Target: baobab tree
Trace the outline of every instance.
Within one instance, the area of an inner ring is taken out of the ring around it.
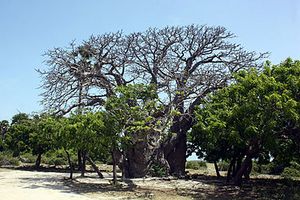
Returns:
[[[65,114],[80,106],[84,107],[93,106],[91,107],[102,106],[106,99],[113,94],[115,87],[132,83],[153,84],[164,109],[156,116],[160,118],[166,117],[172,120],[167,125],[168,132],[166,139],[157,147],[163,151],[163,156],[168,162],[171,174],[180,176],[185,174],[185,166],[187,145],[186,135],[193,125],[195,107],[200,104],[202,99],[208,94],[227,85],[232,78],[232,74],[242,69],[248,69],[252,67],[261,67],[261,59],[266,58],[266,53],[259,54],[247,51],[233,41],[234,35],[223,27],[217,27],[190,25],[179,27],[168,27],[161,29],[149,29],[144,32],[140,32],[124,35],[120,32],[94,36],[77,47],[73,42],[69,48],[57,48],[46,53],[46,62],[48,69],[40,72],[43,78],[43,102],[47,107],[61,114]],[[74,100],[78,95],[82,89],[80,103]],[[171,119],[169,113],[173,113]]]

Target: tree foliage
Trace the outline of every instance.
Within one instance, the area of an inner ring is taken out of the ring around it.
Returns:
[[[247,167],[251,166],[251,161],[253,158],[268,159],[270,155],[276,158],[281,155],[283,155],[281,150],[292,146],[296,147],[299,136],[299,90],[300,62],[287,59],[286,61],[277,66],[271,66],[267,64],[262,72],[253,69],[250,72],[242,71],[235,75],[235,83],[228,87],[218,91],[213,95],[206,99],[197,111],[197,124],[195,125],[191,134],[191,141],[196,149],[199,156],[205,156],[207,160],[229,159],[236,168],[234,174],[236,183],[240,183],[241,176],[246,174]],[[291,153],[294,156],[298,154]],[[281,149],[284,144],[285,148]]]

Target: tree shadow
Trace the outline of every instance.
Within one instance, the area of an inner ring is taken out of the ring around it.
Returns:
[[[76,180],[65,179],[64,181],[64,185],[67,186],[73,191],[79,193],[85,193],[104,192],[131,192],[136,190],[137,189],[137,185],[134,184],[133,181],[129,180],[126,180],[122,182],[122,184],[113,185],[110,181],[105,182],[101,183],[97,183],[81,182]]]
[[[28,189],[38,189],[42,188],[43,189],[54,190],[58,190],[63,193],[68,193],[72,192],[72,190],[64,185],[62,181],[63,179],[64,178],[52,177],[23,177],[19,179],[21,183],[26,183],[26,186],[23,186],[23,188]]]
[[[160,181],[160,184],[166,185],[175,180],[175,184],[177,179],[159,178],[154,180],[153,187],[147,185],[139,184],[139,180],[131,179],[127,179],[115,185],[112,184],[112,179],[108,178],[103,179],[99,179],[94,176],[85,177],[83,178],[79,177],[72,180],[63,177],[63,175],[57,176],[53,175],[42,177],[42,175],[38,177],[24,177],[18,178],[27,185],[23,188],[33,189],[44,188],[52,190],[59,190],[60,192],[67,193],[73,192],[78,194],[93,193],[107,193],[110,195],[119,196],[117,195],[137,196],[142,199],[151,199],[151,195],[155,194],[155,195],[164,193],[172,195],[176,194],[180,196],[186,196],[195,199],[259,199],[300,199],[300,181],[294,180],[262,178],[253,178],[248,181],[244,181],[243,185],[240,187],[235,186],[226,182],[226,177],[218,178],[214,176],[202,175],[195,175],[187,177],[180,183],[188,187],[163,188],[155,187],[155,180]],[[145,182],[153,180],[145,179]],[[193,185],[189,185],[191,180]]]
[[[31,189],[37,189],[42,188],[52,190],[59,190],[60,192],[67,193],[73,192],[79,194],[89,193],[102,192],[135,192],[137,187],[132,180],[128,179],[125,180],[116,185],[113,185],[111,179],[106,178],[104,179],[100,179],[94,176],[78,177],[71,179],[64,177],[57,177],[23,177],[19,178],[20,182],[27,184],[22,188]],[[89,182],[89,178],[91,180],[98,180],[95,184],[95,181]]]
[[[233,184],[228,183],[224,177],[218,178],[214,176],[203,175],[194,176],[191,180],[196,181],[200,183],[204,183],[212,186],[207,188],[198,188],[194,190],[183,191],[181,195],[187,195],[192,197],[196,199],[250,199],[300,199],[300,181],[298,180],[277,179],[259,178],[253,178],[249,180],[245,180],[241,187],[234,186]]]

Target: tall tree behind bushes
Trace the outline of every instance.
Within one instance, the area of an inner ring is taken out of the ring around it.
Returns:
[[[56,48],[45,53],[48,68],[43,71],[39,70],[43,81],[42,87],[44,91],[42,95],[45,108],[53,110],[58,114],[63,115],[79,107],[102,107],[107,98],[114,94],[114,88],[132,83],[138,83],[151,84],[155,86],[157,95],[161,98],[163,109],[158,117],[168,118],[173,109],[177,114],[172,120],[169,130],[170,134],[165,140],[162,146],[164,157],[168,162],[171,174],[178,175],[183,175],[185,171],[186,149],[187,151],[186,136],[193,124],[193,114],[196,106],[210,93],[227,85],[232,78],[232,73],[251,67],[260,67],[260,59],[264,58],[267,54],[258,54],[244,50],[240,45],[233,42],[234,35],[222,27],[215,27],[191,25],[179,27],[168,27],[160,29],[151,28],[145,31],[125,35],[120,32],[104,34],[92,37],[80,45],[73,43],[67,48]],[[78,102],[79,94],[82,99]],[[141,162],[136,161],[136,165]]]
[[[109,117],[115,120],[115,125],[119,127],[117,132],[114,134],[120,139],[117,139],[120,152],[122,155],[122,166],[123,172],[126,177],[143,177],[148,173],[151,166],[155,161],[160,161],[163,157],[153,157],[154,153],[160,151],[162,141],[167,135],[167,130],[170,120],[165,121],[165,118],[156,117],[161,113],[163,108],[159,101],[156,91],[155,85],[134,84],[136,85],[129,85],[116,88],[115,94],[108,98],[105,108]],[[162,152],[159,153],[163,156]],[[170,167],[166,166],[164,167],[168,168]]]

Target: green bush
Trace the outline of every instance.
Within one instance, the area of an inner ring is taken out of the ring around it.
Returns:
[[[67,165],[67,159],[65,157],[61,157],[54,154],[46,154],[46,155],[42,157],[42,163],[50,165],[54,165],[56,166],[63,165]]]
[[[60,150],[55,150],[49,151],[42,156],[42,163],[50,165],[56,165],[54,166],[64,165],[68,165],[67,161],[67,157],[65,152],[63,150],[59,149]],[[73,163],[76,163],[77,157],[75,154],[71,154],[71,159]]]
[[[263,174],[272,174],[274,170],[275,166],[275,164],[271,162],[271,163],[266,164],[258,166],[260,167],[260,173]]]
[[[36,159],[36,156],[35,156],[30,153],[23,153],[25,154],[21,154],[19,157],[20,161],[24,163],[35,163]]]
[[[187,169],[192,169],[196,170],[205,169],[207,168],[206,162],[204,161],[187,161],[186,166]]]
[[[229,162],[224,160],[221,161],[217,163],[219,164],[217,164],[219,169],[219,171],[228,171],[229,167]]]
[[[149,170],[148,175],[152,176],[153,177],[163,177],[168,175],[168,171],[167,167],[162,164],[163,163],[158,162],[154,162],[151,166]]]
[[[267,164],[260,164],[255,161],[254,161],[252,165],[252,169],[251,173],[254,174],[272,174],[274,170],[275,166],[275,164],[271,162]]]
[[[5,152],[0,152],[0,166],[10,165],[17,166],[19,165],[19,160],[15,157],[12,156],[12,154]]]
[[[283,173],[282,171],[281,176],[287,179],[300,178],[300,164],[299,164],[296,162],[291,162],[289,167],[284,168]]]
[[[66,160],[64,158],[58,157],[51,157],[48,162],[49,165],[53,165],[57,166],[62,165],[67,165]]]

